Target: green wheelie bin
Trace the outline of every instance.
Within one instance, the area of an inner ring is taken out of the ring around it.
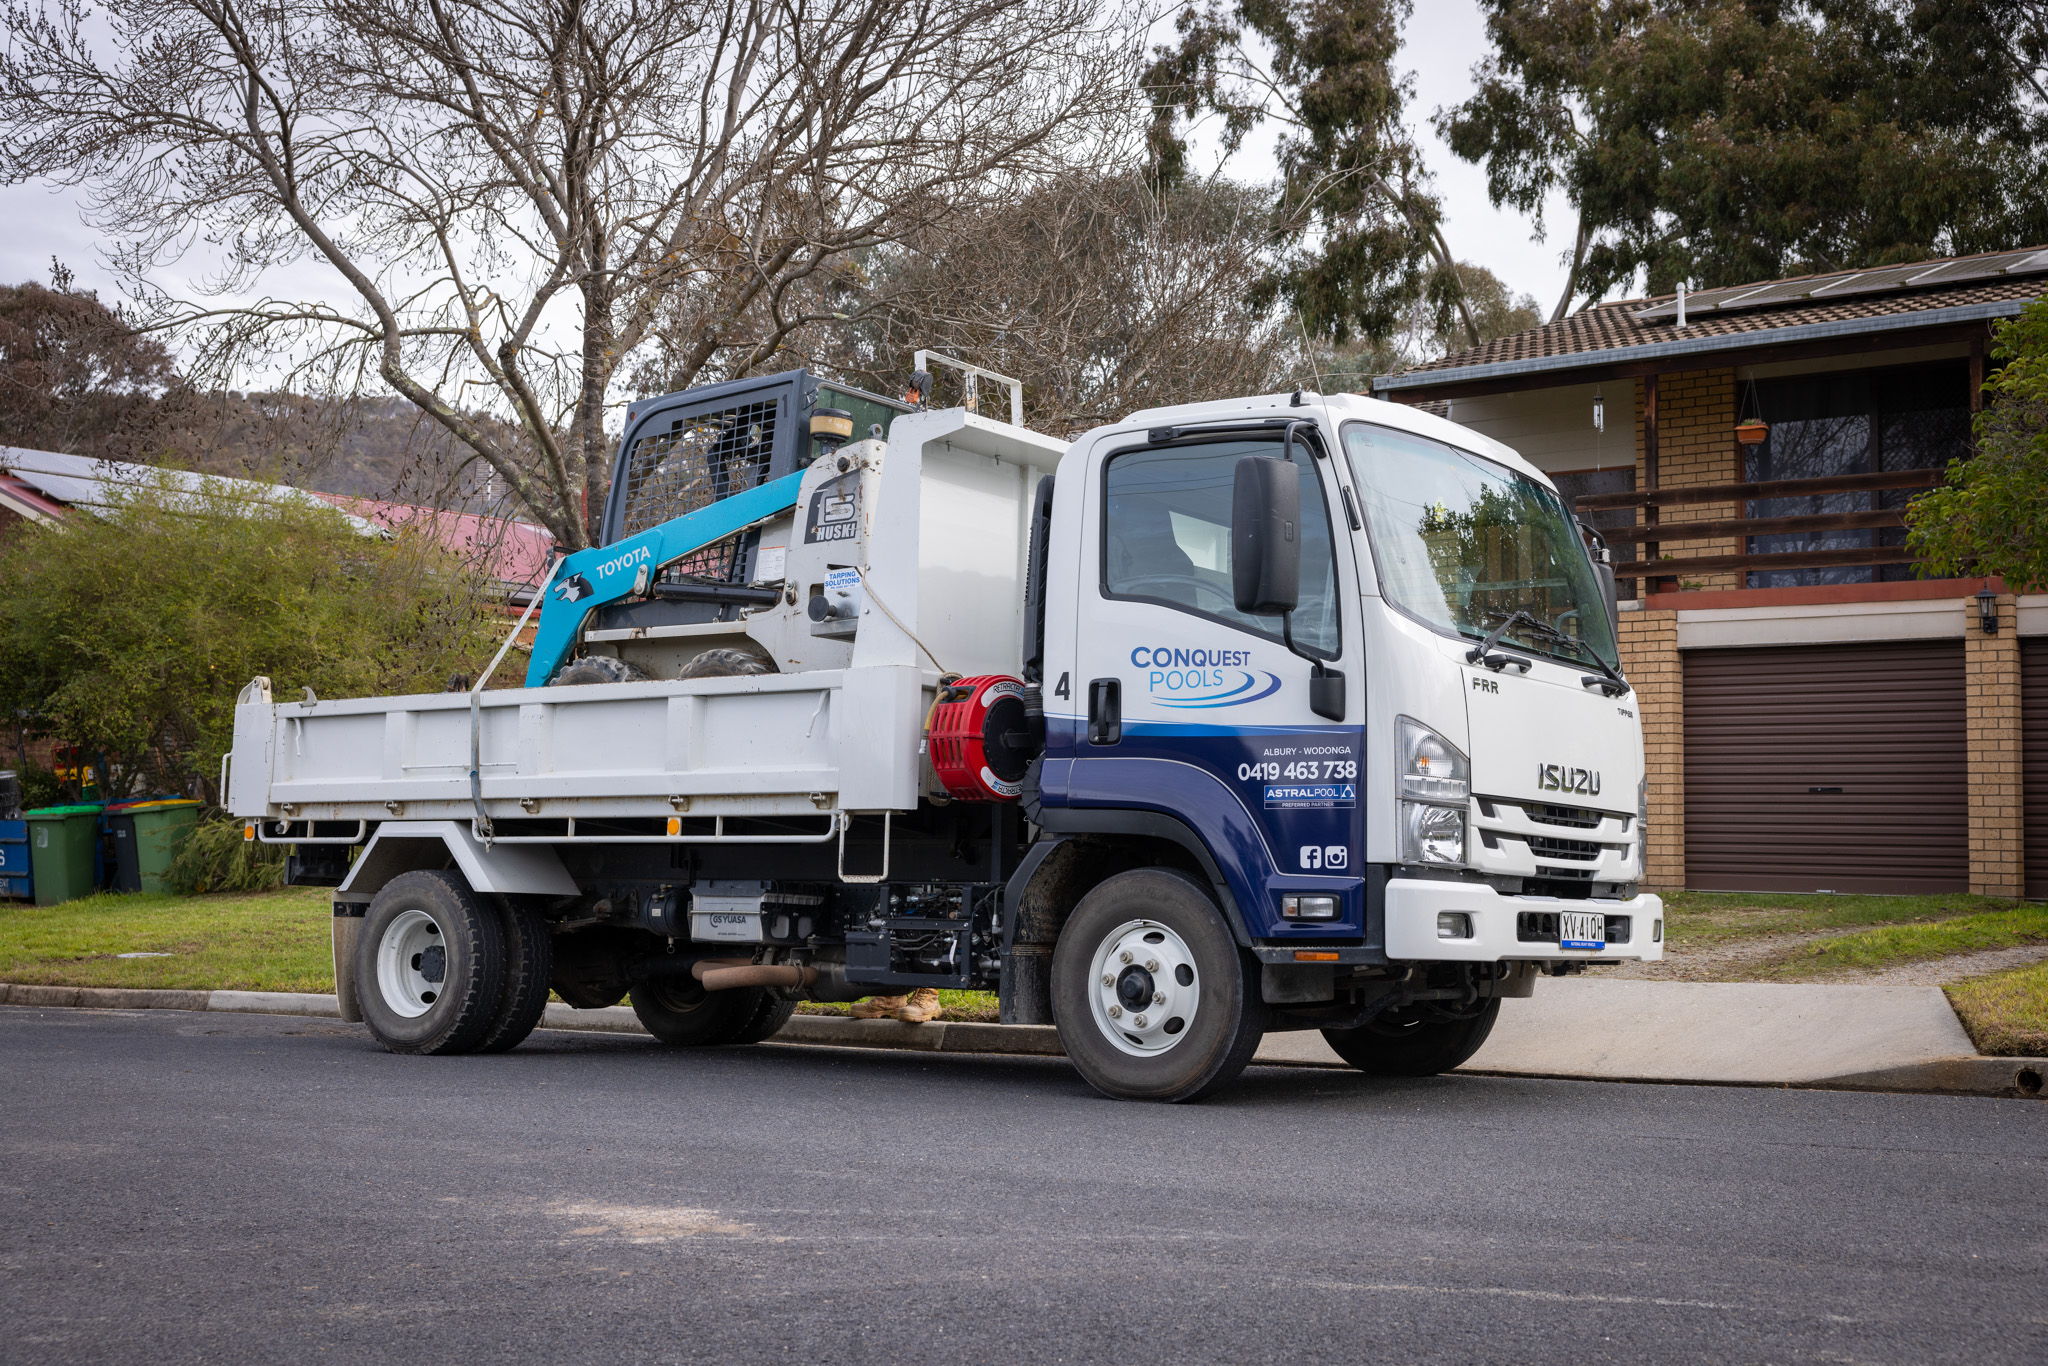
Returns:
[[[182,843],[197,823],[201,802],[191,799],[157,799],[123,803],[107,807],[104,814],[115,852],[111,889],[120,892],[169,892],[167,873]]]
[[[35,905],[51,905],[90,895],[95,891],[95,860],[101,804],[78,804],[37,809],[25,812]]]

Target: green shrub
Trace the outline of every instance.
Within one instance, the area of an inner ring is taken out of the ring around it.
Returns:
[[[272,678],[277,698],[296,698],[307,685],[327,698],[441,690],[451,674],[477,670],[498,634],[488,622],[488,582],[418,530],[366,537],[336,509],[288,503],[254,504],[223,484],[207,483],[197,492],[162,485],[124,493],[98,515],[77,512],[56,529],[20,526],[0,546],[0,714],[28,715],[31,725],[106,759],[105,796],[175,792],[220,800],[212,789],[231,736],[236,694],[256,674]]]
[[[242,822],[230,819],[210,819],[201,821],[184,840],[166,875],[172,890],[181,895],[193,895],[272,890],[284,885],[286,847],[244,839]]]

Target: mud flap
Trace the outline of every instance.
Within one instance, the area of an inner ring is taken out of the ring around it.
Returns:
[[[354,952],[358,934],[369,905],[369,898],[337,897],[333,903],[332,934],[333,975],[340,1018],[346,1022],[359,1023],[362,1019],[354,988]]]

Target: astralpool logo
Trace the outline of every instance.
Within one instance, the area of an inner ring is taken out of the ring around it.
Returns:
[[[1179,709],[1204,709],[1237,706],[1271,696],[1282,686],[1276,673],[1248,668],[1252,654],[1247,650],[1139,646],[1130,655],[1133,666],[1143,672],[1151,698],[1162,706]]]

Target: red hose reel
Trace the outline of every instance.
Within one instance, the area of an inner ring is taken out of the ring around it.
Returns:
[[[1015,678],[991,675],[964,678],[942,683],[927,725],[928,752],[935,774],[952,799],[960,801],[1012,801],[1018,798],[1028,764],[1040,748],[1027,686]]]

